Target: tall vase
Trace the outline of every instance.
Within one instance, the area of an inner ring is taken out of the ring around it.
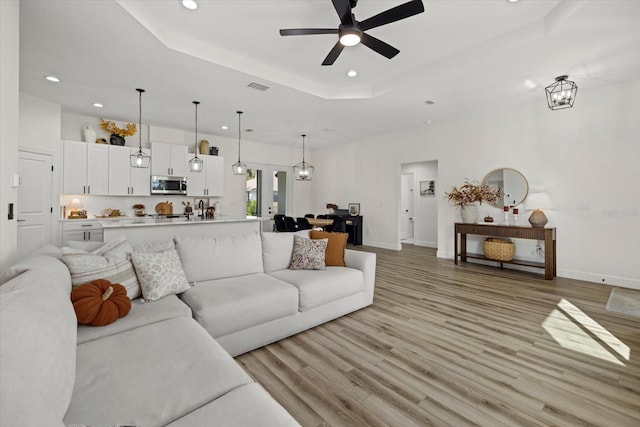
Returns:
[[[474,203],[470,204],[462,205],[460,211],[463,224],[464,223],[476,223],[478,215],[478,206]]]

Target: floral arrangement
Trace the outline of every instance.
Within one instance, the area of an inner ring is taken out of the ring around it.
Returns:
[[[116,123],[112,121],[105,121],[102,117],[100,120],[100,125],[101,129],[110,134],[115,134],[124,137],[135,135],[137,130],[137,127],[135,123],[128,123],[125,128],[121,128],[117,127]]]
[[[458,188],[455,185],[450,192],[444,194],[451,204],[462,207],[468,204],[476,202],[480,203],[485,202],[491,203],[496,201],[501,195],[501,190],[497,189],[485,184],[480,184],[476,181],[468,181],[466,178],[464,184]]]

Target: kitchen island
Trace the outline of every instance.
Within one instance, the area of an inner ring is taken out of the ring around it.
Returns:
[[[178,218],[169,218],[155,219],[151,218],[129,219],[118,221],[101,221],[104,242],[112,240],[118,236],[124,236],[129,242],[157,242],[171,239],[176,236],[199,236],[212,235],[221,236],[226,235],[245,234],[254,231],[259,231],[261,222],[259,218],[244,218],[194,219],[187,221],[184,217]]]

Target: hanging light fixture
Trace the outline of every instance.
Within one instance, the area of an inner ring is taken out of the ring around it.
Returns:
[[[573,107],[577,91],[577,86],[575,82],[568,80],[568,75],[563,75],[555,78],[555,82],[545,88],[546,96],[548,105],[551,110],[555,110],[569,108]]]
[[[197,128],[197,110],[200,103],[199,101],[192,101],[195,106],[195,131],[194,150],[195,156],[189,162],[189,170],[192,172],[201,172],[203,168],[203,160],[198,157],[198,144],[197,139],[198,141]]]
[[[308,181],[312,180],[313,174],[315,168],[311,165],[305,161],[305,139],[306,135],[302,135],[303,143],[303,157],[301,162],[293,166],[294,175],[296,180],[301,181]]]
[[[130,166],[138,168],[149,168],[150,162],[151,157],[143,152],[141,142],[142,135],[141,114],[141,102],[142,94],[145,90],[139,88],[135,90],[139,92],[139,121],[138,125],[139,143],[139,148],[137,152],[130,155]]]
[[[244,113],[241,111],[237,111],[238,117],[238,161],[232,165],[233,175],[245,175],[247,171],[247,165],[241,162],[241,156],[240,158],[241,148],[241,115]]]

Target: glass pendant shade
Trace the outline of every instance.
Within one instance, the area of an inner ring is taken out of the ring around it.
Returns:
[[[232,165],[232,170],[234,175],[245,175],[247,171],[247,165],[241,162],[241,155],[240,157],[241,149],[241,115],[244,113],[241,111],[237,111],[238,117],[238,161]]]
[[[545,91],[548,105],[551,110],[555,110],[569,108],[573,107],[573,106],[577,92],[577,86],[575,82],[568,80],[568,75],[566,75],[556,77],[555,82],[545,88]]]
[[[200,102],[198,101],[192,101],[195,106],[195,132],[194,153],[194,157],[189,162],[189,168],[190,172],[201,172],[203,168],[203,160],[198,157],[198,146],[197,142],[198,138],[197,131],[197,119],[198,115],[197,114],[198,106]]]
[[[138,125],[139,143],[139,148],[137,152],[130,155],[130,166],[138,168],[149,168],[151,156],[147,154],[142,151],[141,139],[142,137],[141,114],[141,102],[142,94],[146,91],[143,89],[139,89],[139,88],[135,90],[139,92],[139,121]]]
[[[305,161],[305,139],[306,135],[302,135],[303,141],[303,158],[301,162],[293,166],[293,170],[294,174],[296,180],[301,181],[308,181],[312,180],[315,167]]]

